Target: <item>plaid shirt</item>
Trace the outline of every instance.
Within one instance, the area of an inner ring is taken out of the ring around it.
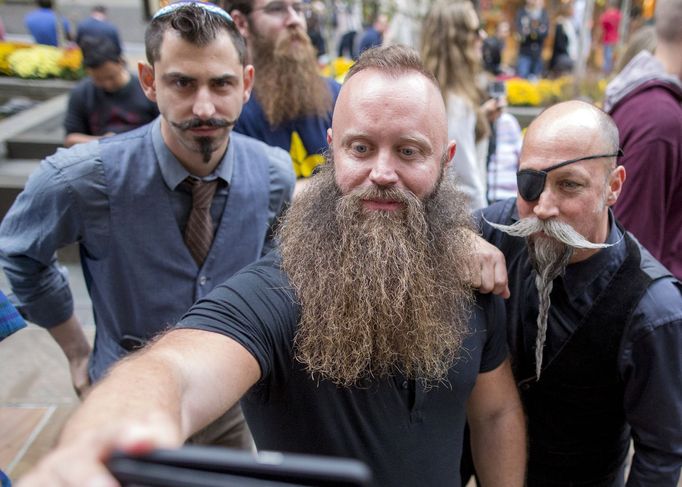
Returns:
[[[0,290],[0,341],[13,333],[26,326],[25,322],[18,312],[5,295]]]

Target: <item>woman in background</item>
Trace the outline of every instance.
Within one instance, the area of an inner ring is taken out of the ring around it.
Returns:
[[[490,118],[499,113],[498,100],[491,99],[481,107],[482,95],[477,83],[482,74],[482,32],[477,14],[472,3],[466,0],[435,0],[423,24],[421,44],[421,56],[426,67],[436,76],[446,103],[448,118],[448,136],[458,144],[450,171],[457,175],[461,188],[468,197],[472,211],[487,206],[486,187],[487,172],[486,165]]]

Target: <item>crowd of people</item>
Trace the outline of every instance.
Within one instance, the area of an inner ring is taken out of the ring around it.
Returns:
[[[57,446],[20,480],[20,485],[116,485],[104,464],[114,449],[134,454],[195,444],[357,458],[369,466],[376,486],[466,485],[473,476],[481,486],[678,486],[682,461],[682,157],[682,0],[657,0],[654,35],[609,83],[602,109],[579,99],[556,104],[535,117],[523,136],[517,120],[505,111],[504,92],[483,71],[501,69],[471,1],[434,0],[426,14],[418,49],[382,42],[388,18],[377,12],[343,84],[319,75],[318,48],[308,35],[311,4],[296,0],[181,0],[158,9],[145,30],[146,61],[129,73],[119,37],[104,25],[106,10],[97,7],[76,33],[88,75],[71,93],[65,124],[67,147],[44,159],[0,224],[0,262],[11,286],[11,300],[25,319],[47,329],[68,359],[73,387],[83,402],[64,427]],[[514,21],[519,41],[518,74],[540,77],[549,20],[540,0],[528,0]],[[95,318],[94,346],[86,339],[56,250],[77,242]],[[554,69],[571,69],[572,10],[563,10]],[[23,328],[24,321],[0,294],[0,338]],[[42,0],[37,24],[44,26],[51,7]],[[499,26],[498,41],[509,35],[509,25]],[[55,40],[60,37],[60,22],[52,16]]]

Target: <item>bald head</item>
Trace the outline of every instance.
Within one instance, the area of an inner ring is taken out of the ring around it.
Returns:
[[[361,107],[367,107],[371,104],[381,105],[384,110],[393,112],[398,119],[394,119],[390,125],[403,126],[406,132],[412,131],[427,134],[431,140],[438,142],[440,150],[447,145],[447,119],[445,106],[440,90],[432,81],[416,71],[406,71],[399,74],[386,72],[375,68],[368,68],[344,82],[337,100],[332,121],[332,129],[335,133],[340,120],[346,120],[347,111],[355,112]]]
[[[341,89],[336,103],[332,123],[332,130],[337,133],[341,121],[346,122],[348,112],[356,112],[374,103],[382,105],[386,111],[394,111],[396,118],[390,120],[390,126],[403,126],[403,130],[427,133],[430,139],[443,146],[437,149],[442,151],[447,144],[447,118],[445,105],[436,79],[423,65],[417,51],[407,47],[394,45],[369,49],[363,52],[358,61],[351,68]],[[375,124],[378,120],[367,120],[371,124]]]
[[[572,147],[574,154],[569,158],[575,158],[592,154],[603,153],[617,153],[619,145],[619,136],[617,127],[611,117],[603,111],[591,104],[577,100],[555,104],[544,111],[530,124],[524,139],[522,154],[527,151],[535,151],[543,147],[550,153],[554,152],[557,145]],[[615,162],[615,158],[610,158],[607,162],[612,166]]]
[[[398,76],[411,71],[419,73],[432,82],[437,87],[438,83],[433,74],[425,68],[418,52],[411,48],[399,45],[390,45],[386,46],[381,46],[369,49],[363,52],[358,60],[353,65],[348,72],[345,79],[347,80],[366,69],[374,69],[383,73],[389,76]]]

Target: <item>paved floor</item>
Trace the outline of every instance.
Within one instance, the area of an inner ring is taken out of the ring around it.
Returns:
[[[17,479],[52,447],[64,422],[78,402],[71,386],[67,362],[60,349],[45,330],[33,324],[0,342],[0,469],[7,473],[11,479]],[[74,293],[76,312],[84,325],[86,332],[91,339],[94,334],[93,318],[82,274],[78,265],[69,265],[69,279]],[[9,290],[4,274],[0,272],[0,289],[7,294]]]

